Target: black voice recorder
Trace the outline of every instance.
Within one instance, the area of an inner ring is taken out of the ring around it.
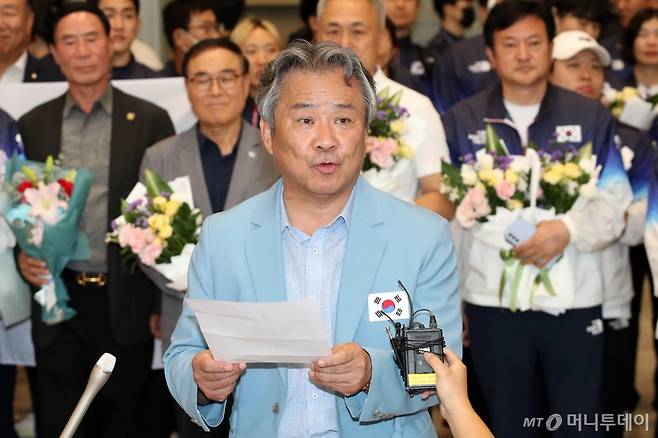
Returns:
[[[389,316],[390,322],[395,326],[395,333],[391,335],[391,326],[386,328],[394,354],[395,362],[399,369],[407,391],[412,397],[428,390],[436,390],[436,376],[432,368],[425,360],[424,353],[428,352],[438,355],[441,360],[446,360],[443,351],[445,344],[442,329],[438,326],[435,315],[428,309],[418,309],[414,313],[410,294],[402,283],[398,280],[398,284],[408,297],[410,305],[410,318],[408,327],[398,322],[394,322]],[[421,322],[415,321],[415,316],[420,313],[427,313],[429,317],[429,326],[425,327]]]

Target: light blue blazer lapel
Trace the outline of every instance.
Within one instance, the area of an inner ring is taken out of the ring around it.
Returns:
[[[367,308],[367,300],[383,254],[386,246],[386,238],[384,226],[384,215],[381,206],[377,201],[377,197],[382,196],[360,176],[355,189],[349,228],[337,306],[335,344],[351,342],[364,312]]]
[[[255,209],[251,219],[252,228],[246,239],[246,251],[248,268],[255,293],[259,302],[273,302],[286,300],[281,231],[281,221],[280,200],[282,188],[282,183],[279,179],[264,195]],[[287,368],[278,367],[284,383],[287,384]]]

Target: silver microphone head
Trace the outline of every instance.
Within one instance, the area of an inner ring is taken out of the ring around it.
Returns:
[[[116,362],[116,357],[109,353],[104,353],[95,364],[95,368],[99,368],[103,373],[107,374],[111,374],[115,366]]]

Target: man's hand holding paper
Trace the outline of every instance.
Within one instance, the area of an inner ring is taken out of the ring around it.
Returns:
[[[334,346],[330,356],[311,363],[309,374],[311,381],[317,385],[326,389],[331,390],[346,396],[352,395],[360,391],[369,383],[372,372],[372,366],[369,354],[360,346],[353,342],[340,344]]]
[[[210,350],[205,350],[196,354],[192,361],[192,367],[194,379],[198,387],[202,394],[207,400],[199,400],[200,405],[207,404],[211,401],[223,402],[232,393],[241,374],[246,368],[246,362],[236,363],[217,361],[212,357]]]

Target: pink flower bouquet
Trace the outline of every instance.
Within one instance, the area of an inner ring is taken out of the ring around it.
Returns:
[[[183,279],[186,275],[191,250],[196,244],[200,227],[201,215],[199,210],[193,208],[189,178],[185,177],[167,183],[158,175],[147,169],[145,173],[145,184],[138,183],[127,199],[122,201],[122,215],[111,222],[112,231],[107,234],[106,242],[118,244],[122,249],[122,253],[126,262],[133,265],[139,263],[146,267],[145,271],[152,278],[149,268],[153,268],[177,285],[173,288],[185,290],[186,284]]]
[[[366,142],[366,154],[362,169],[363,177],[376,188],[390,193],[394,193],[399,183],[401,176],[406,170],[414,156],[415,150],[425,137],[425,126],[423,122],[410,115],[406,109],[400,105],[402,90],[390,95],[389,88],[384,88],[377,96],[377,110],[369,127],[369,135]]]
[[[447,162],[442,162],[442,181],[441,192],[448,195],[449,199],[457,204],[456,219],[463,228],[470,228],[478,222],[486,222],[489,216],[495,214],[498,208],[502,207],[512,210],[519,210],[529,205],[528,193],[531,165],[527,156],[510,155],[505,146],[495,133],[491,126],[487,124],[487,148],[478,150],[475,156],[463,156],[463,163],[459,168]]]
[[[70,260],[84,260],[90,258],[87,238],[78,226],[92,182],[92,176],[86,169],[66,170],[55,164],[53,157],[48,157],[45,163],[22,160],[15,156],[6,163],[5,174],[5,188],[11,199],[11,207],[3,214],[22,250],[32,257],[44,260],[51,275],[51,281],[35,294],[35,298],[42,306],[42,320],[48,324],[55,324],[69,319],[75,315],[75,311],[68,306],[69,295],[61,277],[61,273]]]

